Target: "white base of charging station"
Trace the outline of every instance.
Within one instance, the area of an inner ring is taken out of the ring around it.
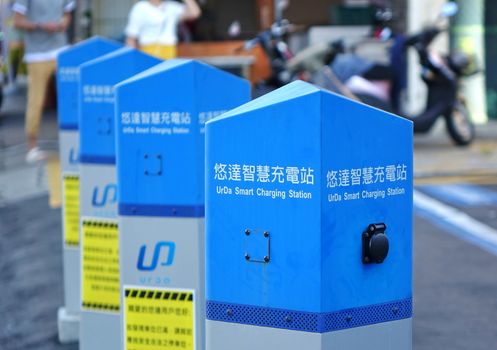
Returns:
[[[251,350],[255,349],[262,350],[272,350],[276,349],[295,350],[309,349],[318,350],[327,350],[331,349],[342,350],[356,350],[360,349],[377,350],[412,350],[412,318],[394,321],[325,333],[315,333],[249,325],[208,320],[206,322],[206,335],[207,349],[220,350]]]
[[[63,344],[78,342],[79,340],[79,324],[80,320],[79,315],[73,313],[69,313],[65,308],[62,307],[58,309],[58,332],[59,342]]]

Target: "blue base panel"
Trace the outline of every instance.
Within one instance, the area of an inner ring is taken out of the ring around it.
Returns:
[[[119,204],[119,215],[124,216],[136,216],[159,217],[179,217],[186,218],[201,218],[205,216],[205,210],[204,206],[195,206],[173,205],[153,205],[131,204],[123,204]]]
[[[80,156],[80,162],[84,164],[96,164],[115,165],[116,163],[116,159],[115,157],[103,156],[98,156],[82,154]]]
[[[251,325],[284,329],[317,333],[324,333],[382,323],[405,319],[412,317],[412,298],[381,304],[350,309],[327,313],[320,313],[296,311],[254,306],[208,301],[206,305],[206,315],[208,320]]]

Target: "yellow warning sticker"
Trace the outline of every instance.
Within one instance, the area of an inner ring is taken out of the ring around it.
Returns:
[[[78,247],[80,242],[79,235],[79,176],[75,175],[63,175],[63,185],[64,205],[63,209],[64,231],[64,241],[67,246]]]
[[[120,308],[119,260],[118,226],[116,222],[111,220],[83,220],[82,225],[82,305],[83,309],[112,312],[118,312]]]
[[[178,290],[138,289],[124,287],[124,328],[125,350],[140,350],[173,349],[191,350],[195,349],[194,306],[194,291]]]

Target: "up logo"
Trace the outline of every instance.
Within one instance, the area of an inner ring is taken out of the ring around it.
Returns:
[[[137,264],[137,269],[141,271],[154,271],[158,266],[160,261],[160,266],[169,266],[173,264],[176,246],[174,242],[158,242],[155,246],[151,262],[147,265],[145,262],[145,258],[147,254],[147,246],[143,245],[140,249]]]
[[[95,187],[93,191],[92,204],[94,207],[101,208],[107,205],[111,205],[117,203],[117,185],[113,184],[107,184],[102,192],[99,187]]]

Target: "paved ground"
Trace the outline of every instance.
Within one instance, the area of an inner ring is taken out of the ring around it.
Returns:
[[[497,122],[478,129],[480,140],[468,150],[453,147],[441,127],[432,134],[416,138],[416,164],[417,186],[415,228],[415,264],[414,283],[415,289],[414,350],[446,349],[457,350],[495,349],[497,341],[497,243],[497,158]],[[0,118],[0,284],[2,291],[0,302],[0,350],[32,349],[61,350],[77,350],[77,344],[63,346],[57,343],[56,310],[62,304],[60,211],[48,209],[44,170],[23,163],[22,94],[7,100],[6,108]],[[43,133],[45,139],[55,138],[55,116],[48,112]]]
[[[77,345],[65,346],[58,345],[57,332],[56,311],[60,305],[63,295],[61,280],[62,272],[62,251],[60,225],[60,211],[47,209],[47,198],[45,194],[28,200],[12,203],[0,209],[0,284],[2,288],[2,296],[0,300],[0,349],[4,350],[33,349],[45,350],[60,349],[77,349]]]
[[[455,177],[457,182],[462,177],[469,177],[475,181],[493,182],[497,173],[497,124],[495,121],[489,124],[477,127],[477,141],[468,147],[455,147],[449,138],[445,128],[444,120],[440,119],[430,134],[416,135],[415,140],[415,175],[418,181],[432,182],[432,177],[438,177],[437,181],[445,181],[451,177]]]
[[[435,221],[433,217],[424,218],[417,215],[415,220],[414,257],[415,266],[414,283],[414,350],[441,349],[461,350],[474,349],[493,349],[497,343],[497,255],[485,251],[473,244],[468,243],[447,229],[443,222]],[[467,207],[464,211],[468,213],[480,213],[474,216],[496,230],[493,234],[497,235],[497,221],[495,214],[496,205]],[[493,191],[492,187],[478,187],[486,191]]]

